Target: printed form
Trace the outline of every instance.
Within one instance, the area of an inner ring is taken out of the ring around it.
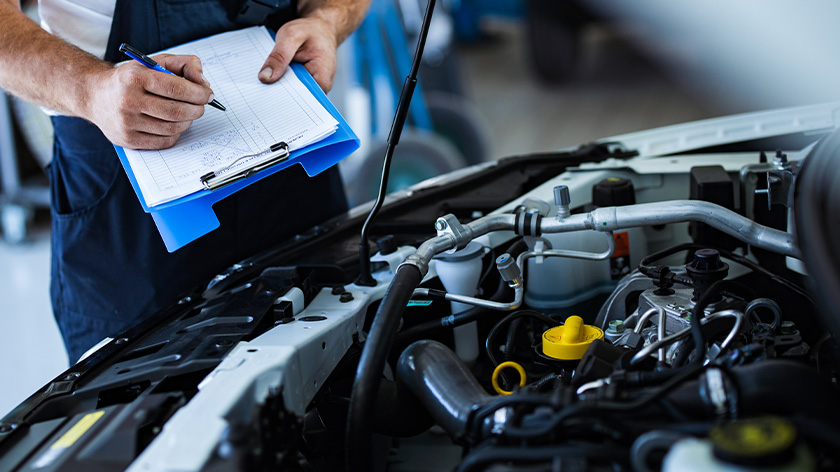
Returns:
[[[228,110],[224,112],[211,107],[183,133],[174,148],[162,150],[124,150],[147,205],[152,207],[203,190],[200,177],[209,172],[220,170],[243,156],[261,152],[278,142],[287,142],[290,152],[323,139],[336,131],[338,123],[289,68],[278,82],[268,85],[261,83],[256,76],[275,43],[265,27],[253,27],[207,38],[166,50],[170,54],[193,54],[201,59],[204,74],[210,83],[216,97]],[[255,158],[243,159],[224,172],[236,172],[276,157],[277,153],[265,153]]]

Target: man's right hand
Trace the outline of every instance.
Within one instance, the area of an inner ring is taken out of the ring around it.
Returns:
[[[203,76],[200,60],[194,56],[172,55],[163,54],[153,57],[161,66],[178,75],[174,76],[150,69],[134,61],[102,71],[93,78],[91,100],[85,117],[98,126],[112,143],[132,149],[162,149],[172,147],[181,135],[195,120],[203,115],[206,105],[214,98],[208,82]]]

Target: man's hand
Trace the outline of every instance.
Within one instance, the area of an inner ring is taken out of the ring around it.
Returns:
[[[208,81],[203,77],[200,60],[194,56],[171,55],[163,54],[153,57],[161,66],[179,76],[174,76],[149,69],[133,61],[104,71],[94,79],[95,88],[85,117],[98,126],[112,143],[132,149],[162,149],[172,147],[181,135],[195,120],[203,115],[206,104],[214,99]]]
[[[264,64],[258,76],[263,83],[274,83],[282,76],[292,60],[302,63],[324,91],[328,92],[331,90],[336,69],[336,51],[338,44],[338,40],[332,27],[325,20],[315,17],[295,19],[285,24],[277,31],[275,45]]]
[[[276,34],[275,46],[261,69],[258,76],[263,83],[275,83],[282,75],[292,60],[302,63],[324,91],[329,92],[332,87],[336,69],[336,49],[343,40],[358,27],[368,8],[371,0],[300,0],[299,18],[283,25]]]

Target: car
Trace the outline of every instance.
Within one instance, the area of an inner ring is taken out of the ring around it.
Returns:
[[[838,464],[837,362],[840,327],[837,244],[840,135],[837,131],[840,102],[718,118],[607,138],[560,151],[507,158],[454,171],[389,195],[369,234],[377,249],[369,261],[359,257],[359,231],[372,204],[368,203],[233,266],[98,347],[0,420],[0,471],[428,470],[493,471],[582,470],[830,470]],[[364,264],[371,264],[373,283],[356,280]]]

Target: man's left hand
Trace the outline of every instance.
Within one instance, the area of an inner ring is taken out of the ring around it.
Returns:
[[[336,51],[338,44],[336,34],[329,23],[318,17],[306,17],[294,20],[285,24],[277,31],[275,45],[259,73],[259,80],[264,83],[273,83],[280,79],[292,60],[302,63],[325,93],[331,90],[336,70]]]

